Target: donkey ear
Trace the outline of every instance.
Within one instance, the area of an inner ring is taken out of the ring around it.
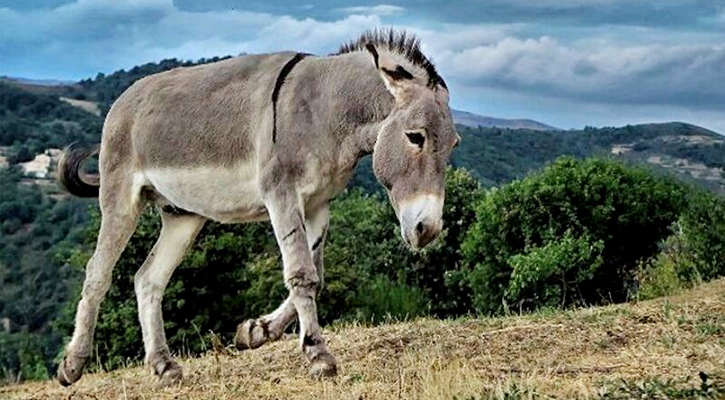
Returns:
[[[372,56],[376,67],[388,90],[395,98],[399,102],[405,102],[410,96],[410,92],[414,84],[414,75],[396,62],[395,59],[385,52],[379,53],[372,43],[367,43],[365,46]]]

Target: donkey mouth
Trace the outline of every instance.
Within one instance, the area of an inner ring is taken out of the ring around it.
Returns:
[[[401,235],[405,243],[413,249],[420,249],[424,247],[436,238],[442,230],[442,208],[443,202],[441,197],[432,195],[422,195],[417,197],[412,201],[403,203],[401,209]]]
[[[401,234],[404,241],[409,247],[415,250],[418,250],[423,248],[435,239],[441,231],[442,223],[440,220],[436,222],[419,221],[413,229],[407,229],[403,225],[401,228]]]

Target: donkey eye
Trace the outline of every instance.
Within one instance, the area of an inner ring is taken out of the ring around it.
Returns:
[[[407,131],[406,135],[411,144],[418,146],[419,150],[423,148],[425,142],[425,138],[423,134],[419,131]]]

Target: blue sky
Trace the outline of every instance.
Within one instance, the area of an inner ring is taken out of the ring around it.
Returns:
[[[725,0],[534,0],[392,1],[372,2],[319,0],[273,1],[205,0],[0,0],[0,75],[45,79],[76,80],[164,58],[196,59],[206,57],[292,49],[326,55],[367,28],[390,26],[407,29],[421,36],[424,51],[432,58],[450,87],[453,107],[492,116],[510,118],[531,118],[563,128],[677,120],[694,123],[725,133]]]

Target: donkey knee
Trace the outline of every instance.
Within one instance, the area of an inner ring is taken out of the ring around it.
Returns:
[[[100,303],[111,286],[111,276],[97,277],[91,277],[89,276],[84,283],[82,291],[82,299],[86,300],[89,303],[95,305]]]
[[[148,270],[144,270],[143,268],[137,272],[134,277],[134,288],[138,301],[144,300],[156,293],[161,291],[162,293],[164,288],[159,285],[155,284],[149,275]]]
[[[288,289],[297,296],[308,297],[314,298],[316,295],[318,287],[320,283],[320,278],[314,265],[307,268],[301,268],[285,276],[285,283]]]

